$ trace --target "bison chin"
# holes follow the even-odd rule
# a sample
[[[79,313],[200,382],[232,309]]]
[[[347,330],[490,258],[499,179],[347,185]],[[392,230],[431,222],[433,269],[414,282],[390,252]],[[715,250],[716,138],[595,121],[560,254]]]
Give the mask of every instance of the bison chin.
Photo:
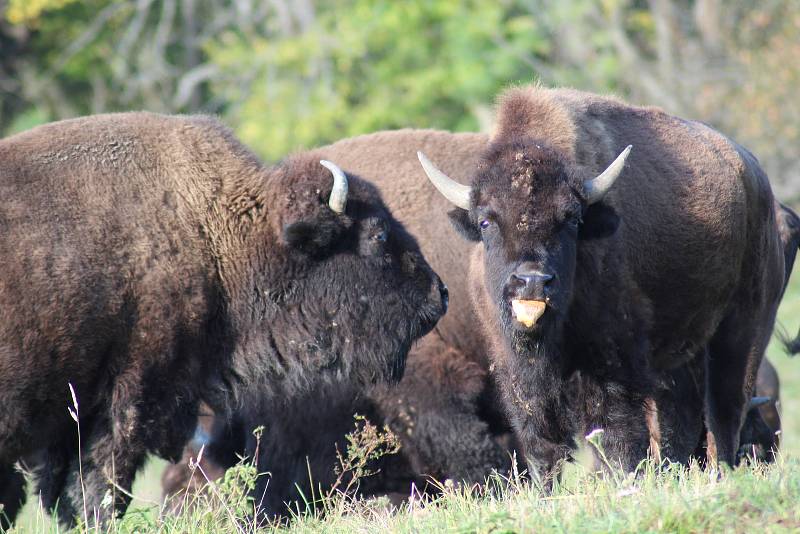
[[[371,350],[369,354],[350,355],[359,362],[358,368],[353,369],[352,376],[357,384],[364,386],[372,386],[378,384],[397,384],[404,376],[407,356],[411,343],[403,340],[391,340],[396,342]],[[375,363],[374,365],[362,363],[368,360]],[[337,376],[333,379],[341,378]]]
[[[383,366],[378,365],[372,368],[364,366],[362,371],[357,373],[358,378],[361,383],[371,385],[382,383],[396,384],[402,379],[405,371],[407,356],[413,342],[428,334],[437,323],[440,315],[432,310],[427,310],[423,308],[413,320],[399,329],[392,335],[381,336],[380,342],[373,340],[374,346],[364,349],[372,355],[362,355],[358,361],[371,361],[386,362]],[[377,373],[373,370],[383,368],[383,374]],[[404,336],[400,333],[404,328],[409,330]]]
[[[563,330],[563,317],[556,309],[547,306],[533,324],[529,325],[519,319],[529,319],[523,314],[517,314],[510,303],[501,310],[501,316],[506,338],[510,346],[519,354],[530,355],[534,357],[541,356],[546,356],[551,353],[551,349],[561,337]]]

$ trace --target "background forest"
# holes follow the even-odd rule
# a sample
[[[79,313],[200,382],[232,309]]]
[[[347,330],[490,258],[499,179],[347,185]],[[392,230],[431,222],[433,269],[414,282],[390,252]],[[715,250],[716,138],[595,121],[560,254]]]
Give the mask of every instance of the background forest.
[[[98,112],[138,109],[167,112],[220,114],[242,139],[267,160],[278,160],[291,151],[374,130],[405,127],[431,127],[463,131],[489,128],[493,98],[503,87],[538,80],[547,85],[567,85],[599,92],[615,92],[635,102],[661,106],[669,112],[709,122],[754,151],[769,174],[782,201],[800,201],[800,14],[796,0],[476,0],[431,2],[426,0],[0,0],[0,134],[6,135],[45,121]]]

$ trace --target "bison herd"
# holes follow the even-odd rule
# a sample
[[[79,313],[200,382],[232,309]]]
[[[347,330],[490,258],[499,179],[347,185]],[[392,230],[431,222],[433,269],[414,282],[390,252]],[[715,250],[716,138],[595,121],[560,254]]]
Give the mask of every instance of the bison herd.
[[[0,141],[0,499],[4,522],[12,522],[27,493],[20,466],[32,472],[43,503],[67,523],[88,515],[101,523],[125,511],[135,475],[150,453],[175,461],[162,476],[166,496],[199,485],[187,462],[204,448],[202,464],[213,478],[245,456],[256,456],[261,476],[254,492],[265,516],[285,515],[314,484],[329,488],[336,480],[337,457],[358,413],[399,436],[400,452],[377,459],[378,474],[362,481],[359,492],[400,500],[412,490],[437,491],[433,479],[479,484],[491,473],[523,468],[547,489],[576,448],[579,437],[602,427],[602,447],[613,464],[630,472],[646,457],[736,465],[745,453],[770,459],[778,444],[778,378],[764,353],[800,240],[800,218],[774,199],[766,176],[752,153],[704,124],[589,93],[532,86],[508,90],[499,98],[495,128],[491,136],[423,130],[382,131],[291,156],[276,166],[266,166],[214,119],[137,113],[102,115],[44,125]]]

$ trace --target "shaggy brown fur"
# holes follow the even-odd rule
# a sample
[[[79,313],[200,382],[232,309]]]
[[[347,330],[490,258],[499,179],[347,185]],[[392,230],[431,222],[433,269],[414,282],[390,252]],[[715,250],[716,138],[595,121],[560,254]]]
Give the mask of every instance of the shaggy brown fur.
[[[430,329],[444,310],[446,296],[439,280],[420,255],[416,243],[390,215],[373,187],[351,175],[346,214],[336,214],[327,205],[333,179],[316,156],[298,155],[273,168],[265,168],[231,133],[212,118],[133,113],[90,117],[46,125],[0,141],[0,306],[4,311],[0,335],[0,474],[23,457],[36,469],[44,505],[57,506],[62,520],[69,521],[83,509],[83,487],[89,514],[97,512],[102,522],[113,510],[124,511],[129,498],[108,485],[108,478],[127,491],[147,452],[177,459],[194,425],[197,401],[204,398],[217,413],[225,413],[233,403],[264,402],[268,409],[302,396],[317,384],[360,384],[400,378],[410,342]],[[66,411],[71,402],[69,384],[76,391],[82,448],[79,452],[75,426]],[[101,507],[106,490],[112,493],[114,507]],[[78,453],[82,457],[83,481],[78,480]]]

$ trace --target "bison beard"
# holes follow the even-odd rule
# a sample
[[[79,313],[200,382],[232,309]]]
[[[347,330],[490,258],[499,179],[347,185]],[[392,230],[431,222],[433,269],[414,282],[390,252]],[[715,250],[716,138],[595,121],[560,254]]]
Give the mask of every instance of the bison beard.
[[[483,242],[469,268],[470,294],[488,345],[510,417],[535,472],[549,478],[560,461],[569,457],[575,433],[603,427],[605,452],[625,469],[633,469],[646,454],[649,443],[646,405],[657,392],[658,377],[700,357],[705,367],[704,405],[710,444],[715,444],[719,460],[734,465],[745,407],[753,391],[754,379],[773,326],[785,268],[776,223],[775,203],[766,177],[751,153],[704,125],[671,117],[657,109],[632,107],[618,100],[576,91],[532,87],[510,90],[500,100],[496,133],[480,158],[469,190],[432,169],[429,161],[419,157],[433,184],[457,207],[450,215],[453,225],[467,240]],[[514,300],[547,300],[549,308],[534,325],[515,320],[511,309]],[[635,144],[624,170],[619,164],[630,142]],[[452,274],[440,269],[446,280]]]
[[[390,214],[373,186],[315,157],[299,154],[272,168],[265,167],[220,124],[208,117],[169,117],[146,113],[130,113],[71,120],[47,125],[0,141],[0,307],[4,312],[0,329],[0,476],[7,510],[14,511],[19,494],[6,488],[20,486],[11,465],[22,459],[35,473],[45,507],[58,506],[59,518],[68,523],[85,508],[102,522],[126,509],[131,483],[148,452],[176,460],[195,425],[197,401],[204,400],[219,414],[263,398],[293,400],[319,384],[368,384],[400,378],[410,342],[429,331],[446,308],[446,290],[420,254],[416,243]],[[69,386],[76,392],[82,445],[66,408],[71,404]],[[102,505],[108,492],[113,506]]]

